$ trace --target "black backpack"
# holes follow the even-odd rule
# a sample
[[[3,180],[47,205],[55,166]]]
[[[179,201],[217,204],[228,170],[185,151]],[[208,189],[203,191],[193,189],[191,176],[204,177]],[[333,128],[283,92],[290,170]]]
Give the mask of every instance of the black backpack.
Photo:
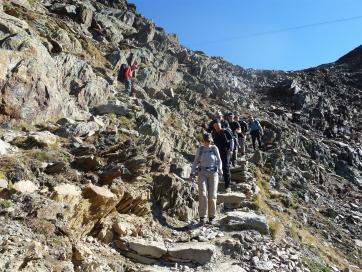
[[[122,64],[120,67],[118,74],[117,80],[121,82],[125,82],[125,71],[128,67],[128,65],[126,64]]]

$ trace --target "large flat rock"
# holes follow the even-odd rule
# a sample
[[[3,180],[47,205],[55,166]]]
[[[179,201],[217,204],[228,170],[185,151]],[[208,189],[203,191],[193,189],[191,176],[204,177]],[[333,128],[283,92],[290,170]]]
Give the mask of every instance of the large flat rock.
[[[138,254],[142,256],[145,256],[158,259],[159,258],[160,258],[167,253],[167,248],[166,248],[164,243],[163,242],[151,241],[147,241],[143,239],[136,239],[128,241],[128,248],[134,251]]]
[[[183,243],[175,244],[168,248],[168,253],[170,257],[175,259],[189,261],[201,264],[204,264],[210,261],[215,251],[215,246],[207,243],[189,242],[191,243]]]
[[[31,181],[29,180],[21,180],[13,185],[13,189],[17,192],[25,194],[30,194],[38,190],[38,186]]]
[[[239,205],[243,202],[242,201],[246,199],[246,195],[244,193],[238,192],[232,192],[230,193],[224,193],[218,194],[217,199],[217,203],[234,204]]]
[[[262,234],[268,234],[269,232],[268,222],[266,217],[261,215],[258,215],[252,212],[232,211],[233,212],[228,212],[225,217],[221,220],[221,223],[227,228],[229,228],[235,230],[254,230],[258,231]]]
[[[6,142],[0,139],[0,155],[6,155],[12,153],[16,153],[14,152],[18,151],[18,148],[14,146],[13,146]]]

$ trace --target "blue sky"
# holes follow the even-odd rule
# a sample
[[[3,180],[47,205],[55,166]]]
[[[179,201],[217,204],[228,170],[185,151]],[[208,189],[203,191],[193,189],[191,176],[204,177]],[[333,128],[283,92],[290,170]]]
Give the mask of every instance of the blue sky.
[[[137,5],[138,12],[150,19],[170,33],[176,33],[181,43],[192,50],[201,50],[212,56],[220,56],[229,61],[246,68],[286,70],[297,70],[307,68],[334,61],[354,48],[362,44],[362,19],[347,21],[339,23],[329,24],[260,36],[239,39],[225,40],[231,37],[238,37],[256,33],[271,31],[286,28],[358,16],[362,16],[362,0],[206,0],[129,0]]]

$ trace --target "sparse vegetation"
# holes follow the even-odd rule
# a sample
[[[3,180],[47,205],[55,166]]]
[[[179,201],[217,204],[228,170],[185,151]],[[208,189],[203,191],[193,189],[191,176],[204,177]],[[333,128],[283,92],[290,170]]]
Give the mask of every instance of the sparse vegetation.
[[[6,209],[10,207],[11,207],[12,203],[12,202],[8,200],[0,199],[0,208],[2,209]]]
[[[303,259],[304,264],[309,268],[311,272],[332,272],[332,269],[329,268],[322,264],[316,263],[316,262],[305,257]]]

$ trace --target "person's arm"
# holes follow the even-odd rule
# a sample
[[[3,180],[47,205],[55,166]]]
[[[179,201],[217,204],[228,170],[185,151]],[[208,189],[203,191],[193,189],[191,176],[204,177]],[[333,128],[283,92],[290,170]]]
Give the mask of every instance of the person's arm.
[[[194,175],[196,171],[196,167],[198,166],[200,159],[199,155],[200,153],[200,148],[201,148],[200,146],[197,150],[194,161],[192,166],[191,175]]]
[[[233,151],[234,147],[234,141],[232,136],[230,132],[231,131],[227,131],[225,130],[224,132],[226,139],[228,142],[228,148],[227,148],[229,152]]]
[[[221,175],[222,171],[222,162],[221,157],[219,152],[219,148],[218,150],[217,146],[214,146],[215,150],[215,152],[217,159],[217,165],[218,171]]]
[[[241,127],[239,123],[238,122],[234,122],[236,123],[236,130],[235,128],[236,133],[242,133]]]

